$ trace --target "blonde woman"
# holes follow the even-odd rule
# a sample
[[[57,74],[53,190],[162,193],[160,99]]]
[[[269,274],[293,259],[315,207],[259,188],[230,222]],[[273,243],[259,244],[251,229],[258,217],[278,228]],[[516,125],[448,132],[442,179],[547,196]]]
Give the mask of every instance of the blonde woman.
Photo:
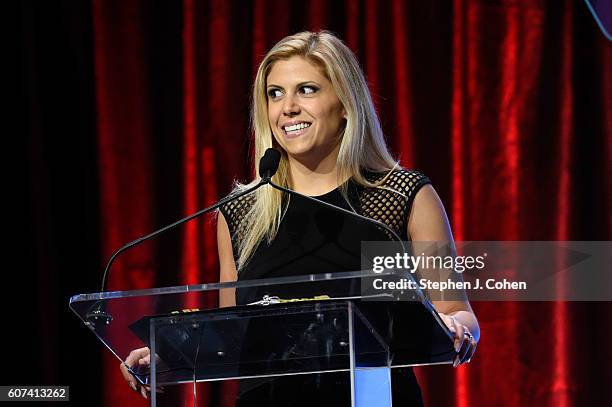
[[[400,168],[387,149],[379,121],[363,74],[355,57],[346,45],[331,33],[324,32],[303,32],[284,38],[269,51],[259,66],[254,84],[251,110],[257,163],[267,148],[274,147],[282,153],[279,168],[273,179],[275,183],[385,223],[405,240],[452,242],[452,235],[444,208],[427,177],[417,172]],[[294,196],[289,197],[270,187],[264,187],[221,208],[217,227],[221,281],[229,281],[337,271],[358,270],[360,266],[360,240],[369,240],[369,231],[363,223]],[[266,380],[242,381],[237,406],[282,405],[349,405],[348,375],[344,373],[326,373],[318,375],[292,376]],[[479,336],[478,323],[469,303],[465,301],[432,302],[454,335],[458,354],[455,365],[469,361],[474,352]],[[409,369],[392,369],[393,402],[399,405],[422,405],[421,394],[413,372]],[[259,293],[242,290],[237,293],[223,293],[220,299],[220,306],[240,305],[260,299]],[[132,352],[124,364],[148,363],[148,349],[143,348]],[[124,376],[136,390],[137,384],[122,364]],[[238,192],[259,181],[255,178],[251,184],[236,186]],[[282,294],[300,297],[305,293],[288,291]]]
[[[452,236],[443,205],[428,179],[418,172],[401,169],[388,151],[364,76],[352,52],[333,34],[326,32],[303,32],[282,39],[266,55],[258,69],[253,89],[252,110],[256,163],[268,147],[273,147],[281,151],[281,163],[273,180],[283,186],[386,223],[406,240],[452,242]],[[360,227],[341,215],[294,196],[288,198],[280,191],[267,187],[221,208],[218,225],[218,242],[222,281],[228,281],[359,269],[359,241],[369,239],[359,235]],[[328,373],[319,376],[276,379],[241,395],[239,405],[256,405],[264,402],[282,405],[302,405],[316,402],[331,406],[349,400],[339,386],[345,383],[346,375]],[[478,323],[467,301],[434,301],[435,307],[456,337],[456,346],[459,352],[455,365],[469,361],[475,349],[479,334]],[[393,401],[403,405],[421,405],[419,388],[410,369],[393,369]],[[253,293],[243,292],[236,295],[228,294],[221,298],[221,305],[243,304],[258,299]],[[238,185],[237,190],[246,189],[249,185]]]

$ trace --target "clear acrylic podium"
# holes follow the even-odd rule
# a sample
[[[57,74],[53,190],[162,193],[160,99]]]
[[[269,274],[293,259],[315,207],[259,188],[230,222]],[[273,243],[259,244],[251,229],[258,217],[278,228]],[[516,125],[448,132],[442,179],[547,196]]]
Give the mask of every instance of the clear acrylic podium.
[[[398,367],[450,363],[455,356],[452,337],[431,304],[419,290],[380,290],[380,281],[398,281],[410,277],[407,273],[389,272],[374,274],[370,271],[356,271],[173,287],[76,295],[70,299],[70,307],[108,349],[122,362],[133,349],[149,347],[155,360],[149,368],[132,371],[141,383],[151,386],[151,405],[156,406],[160,397],[155,391],[157,387],[181,383],[345,371],[350,373],[350,393],[352,406],[391,406],[391,369]],[[219,295],[256,299],[247,305],[218,308]],[[374,382],[378,393],[373,401],[370,390]],[[289,291],[300,295],[289,298],[284,293]]]

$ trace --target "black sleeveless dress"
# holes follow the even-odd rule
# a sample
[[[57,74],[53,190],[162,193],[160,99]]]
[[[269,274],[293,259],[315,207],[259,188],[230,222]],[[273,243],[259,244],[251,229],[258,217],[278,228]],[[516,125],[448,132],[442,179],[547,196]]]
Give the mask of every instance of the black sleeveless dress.
[[[248,264],[239,273],[238,280],[360,270],[361,241],[391,239],[378,229],[358,219],[315,204],[303,198],[293,196],[288,199],[286,211],[281,221],[276,238],[269,244],[264,241],[257,248]],[[414,196],[419,189],[430,182],[428,178],[419,172],[400,169],[389,174],[367,173],[366,177],[373,182],[384,180],[379,188],[366,188],[349,179],[346,186],[348,203],[339,188],[316,198],[343,208],[356,211],[360,214],[387,224],[403,239],[407,240],[407,221]],[[350,406],[349,376],[347,372],[278,377],[271,379],[241,379],[237,406]],[[422,406],[422,401],[419,387],[411,367],[391,369],[393,401],[395,405],[410,406]],[[251,194],[228,204],[220,208],[228,224],[234,249],[234,258],[237,258],[237,243],[244,232],[242,222],[255,200]],[[280,292],[269,293],[250,289],[236,290],[236,305],[242,305],[259,300],[266,294],[278,295],[282,298],[305,298],[324,293],[297,292],[289,287]]]

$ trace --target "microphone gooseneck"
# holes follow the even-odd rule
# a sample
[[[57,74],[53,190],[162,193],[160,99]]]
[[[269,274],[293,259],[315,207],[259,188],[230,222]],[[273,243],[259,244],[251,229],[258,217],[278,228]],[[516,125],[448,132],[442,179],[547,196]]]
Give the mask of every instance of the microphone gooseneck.
[[[377,226],[384,229],[398,242],[403,243],[402,239],[400,237],[394,230],[384,223],[338,206],[329,203],[310,196],[301,194],[293,190],[280,186],[276,184],[269,180],[269,185],[276,189],[287,193],[293,195],[295,195],[308,200],[325,206],[329,208],[358,218],[364,221],[375,224]]]
[[[395,241],[397,241],[401,247],[402,251],[405,253],[409,252],[404,241],[401,238],[393,229],[384,223],[338,206],[329,203],[313,197],[301,194],[293,190],[280,186],[269,180],[268,184],[274,188],[289,194],[294,195],[319,204],[341,213],[350,215],[361,220],[375,225],[383,229],[389,233]],[[419,287],[414,291],[419,295],[421,302],[426,298]],[[408,274],[408,278],[414,281],[412,274]]]
[[[280,161],[280,151],[270,148],[266,150],[259,162],[259,173],[262,179],[255,185],[239,193],[229,195],[218,201],[217,203],[192,214],[173,223],[163,227],[149,234],[139,238],[125,245],[116,251],[110,258],[103,273],[101,287],[101,292],[106,291],[110,269],[116,258],[125,251],[163,233],[191,220],[201,216],[214,210],[225,204],[251,193],[270,182],[271,177],[277,172]]]

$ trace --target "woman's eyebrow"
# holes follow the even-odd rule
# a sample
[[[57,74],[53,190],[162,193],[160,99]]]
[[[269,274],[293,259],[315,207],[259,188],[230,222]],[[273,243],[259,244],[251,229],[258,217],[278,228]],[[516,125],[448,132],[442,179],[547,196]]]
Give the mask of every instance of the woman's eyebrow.
[[[295,85],[296,88],[301,86],[314,84],[315,85],[320,86],[317,82],[313,81],[303,81],[305,82],[301,82]],[[268,83],[267,88],[275,88],[284,89],[282,86],[274,84],[269,84]]]

